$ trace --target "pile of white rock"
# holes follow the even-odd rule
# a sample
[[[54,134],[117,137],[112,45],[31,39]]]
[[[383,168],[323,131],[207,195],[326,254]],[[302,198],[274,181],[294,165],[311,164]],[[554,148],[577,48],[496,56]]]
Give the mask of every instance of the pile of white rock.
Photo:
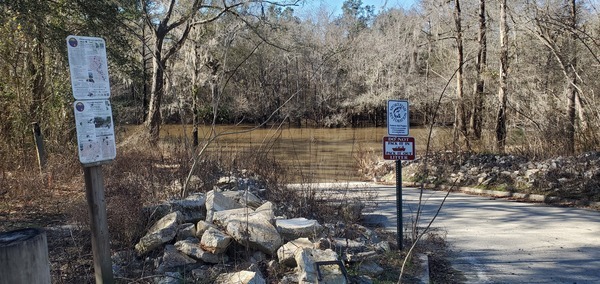
[[[321,224],[315,220],[277,216],[274,204],[259,198],[260,189],[238,190],[237,186],[220,186],[206,193],[195,193],[182,200],[172,200],[148,209],[153,218],[158,219],[135,246],[136,255],[153,264],[156,283],[183,283],[183,279],[195,281],[211,279],[218,283],[264,283],[268,282],[289,283],[350,283],[345,266],[356,262],[360,276],[354,276],[353,282],[370,283],[370,277],[375,277],[384,271],[374,260],[383,252],[390,250],[389,242],[380,240],[374,231],[360,225],[336,224]],[[119,257],[113,257],[115,274],[121,271]],[[317,265],[324,261],[331,264]],[[226,181],[220,184],[232,184]]]

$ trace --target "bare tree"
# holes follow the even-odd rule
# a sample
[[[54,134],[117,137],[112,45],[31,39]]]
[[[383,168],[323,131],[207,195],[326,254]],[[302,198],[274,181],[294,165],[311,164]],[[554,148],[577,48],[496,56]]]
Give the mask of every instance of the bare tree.
[[[195,0],[187,7],[182,7],[183,4],[175,0],[170,0],[157,17],[153,18],[151,13],[148,8],[149,4],[145,3],[143,7],[147,25],[151,28],[154,36],[153,49],[153,59],[151,93],[145,125],[148,131],[151,143],[156,143],[159,137],[161,118],[160,108],[164,93],[165,79],[165,69],[167,65],[167,61],[183,46],[188,37],[192,27],[212,22],[218,19],[224,14],[251,1],[240,1],[229,4],[225,1],[221,2],[222,6],[215,6],[210,3],[206,4],[201,0]],[[207,13],[205,19],[199,20],[194,19],[201,9]],[[168,38],[169,44],[165,44]],[[181,31],[176,30],[183,27]]]
[[[454,0],[454,15],[456,47],[457,61],[458,71],[456,75],[456,89],[457,101],[455,105],[455,122],[454,126],[455,140],[459,138],[460,133],[466,144],[467,148],[469,148],[468,133],[466,118],[465,100],[464,96],[463,83],[464,70],[463,66],[464,58],[463,40],[462,21],[460,0]]]
[[[567,139],[566,152],[570,154],[575,154],[575,135],[576,113],[576,102],[578,95],[577,85],[578,83],[576,71],[577,65],[577,46],[576,48],[577,35],[575,32],[577,29],[577,13],[576,0],[568,0],[570,8],[569,11],[569,27],[571,31],[570,39],[568,42],[568,47],[570,51],[569,62],[565,62],[568,64],[567,72],[567,86],[566,90],[567,94],[567,112],[566,135]]]
[[[579,59],[577,51],[578,31],[578,10],[576,0],[565,0],[563,8],[559,10],[557,16],[551,15],[549,10],[545,13],[540,13],[535,17],[536,29],[534,33],[541,42],[548,48],[558,64],[566,82],[564,89],[566,100],[565,118],[562,130],[560,131],[564,131],[564,152],[571,154],[575,154],[575,139],[577,119],[577,107],[580,103],[580,97],[582,92],[579,81],[578,68],[577,63]],[[580,118],[584,120],[583,111],[580,106]],[[564,8],[567,8],[568,14],[564,15]]]
[[[500,43],[501,47],[500,54],[500,77],[498,95],[499,104],[496,119],[496,146],[499,153],[504,153],[505,149],[507,132],[506,127],[506,116],[507,94],[507,83],[508,61],[508,30],[506,8],[507,0],[500,0]]]
[[[479,25],[477,58],[475,67],[476,71],[476,81],[474,85],[474,100],[470,123],[470,127],[474,138],[479,140],[481,137],[482,131],[484,91],[485,82],[482,75],[483,72],[486,67],[487,59],[486,17],[485,0],[479,0]]]

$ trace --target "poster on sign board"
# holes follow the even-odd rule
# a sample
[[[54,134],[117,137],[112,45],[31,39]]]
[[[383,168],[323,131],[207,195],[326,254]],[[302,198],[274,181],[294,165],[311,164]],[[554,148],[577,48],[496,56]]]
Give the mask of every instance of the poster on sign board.
[[[73,106],[76,125],[77,138],[80,161],[83,165],[113,160],[116,156],[116,148],[114,130],[114,124],[111,105],[108,100],[86,100],[84,101],[75,101]]]
[[[105,41],[101,38],[92,37],[74,36],[71,35],[66,38],[70,73],[73,96],[76,100],[97,99],[108,99],[110,96],[110,89],[108,68]]]

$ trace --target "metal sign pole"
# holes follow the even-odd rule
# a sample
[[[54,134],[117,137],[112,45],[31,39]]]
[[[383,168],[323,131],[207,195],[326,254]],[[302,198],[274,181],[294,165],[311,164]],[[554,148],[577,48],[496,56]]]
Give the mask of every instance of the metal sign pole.
[[[397,223],[397,243],[399,250],[403,250],[403,227],[402,204],[402,167],[401,160],[396,160],[396,189]]]
[[[408,137],[410,128],[409,117],[409,104],[408,100],[387,100],[387,116],[388,136],[383,138],[383,154],[385,160],[395,160],[396,166],[396,189],[397,223],[397,243],[399,250],[403,250],[403,228],[402,205],[402,169],[401,160],[415,160],[415,141],[413,137]]]
[[[104,189],[102,169],[101,165],[87,167],[83,166],[86,189],[86,194],[90,215],[90,226],[92,238],[92,249],[93,253],[95,277],[96,283],[115,283],[112,271],[112,264],[110,250]]]

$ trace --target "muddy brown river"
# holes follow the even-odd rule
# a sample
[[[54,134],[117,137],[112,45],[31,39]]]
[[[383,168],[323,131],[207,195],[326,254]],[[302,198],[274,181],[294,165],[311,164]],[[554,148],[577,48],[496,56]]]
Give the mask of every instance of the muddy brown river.
[[[356,158],[358,153],[368,151],[382,159],[382,137],[387,135],[387,128],[376,127],[358,128],[303,128],[273,127],[256,129],[252,131],[221,136],[211,146],[211,151],[217,150],[226,152],[239,151],[251,149],[255,151],[268,151],[282,163],[299,175],[296,181],[321,182],[330,181],[359,181],[364,179],[358,171]],[[183,139],[191,142],[191,132],[192,128],[188,125],[162,125],[161,130],[162,139]],[[427,137],[427,128],[411,128],[409,135],[415,137],[416,151],[417,156],[424,150]],[[449,136],[451,140],[451,129],[446,130],[437,128],[433,134],[433,144],[437,147],[442,147]],[[250,130],[253,126],[219,126],[215,129],[216,133],[235,132]],[[201,127],[199,132],[201,137],[210,137],[210,127]]]

